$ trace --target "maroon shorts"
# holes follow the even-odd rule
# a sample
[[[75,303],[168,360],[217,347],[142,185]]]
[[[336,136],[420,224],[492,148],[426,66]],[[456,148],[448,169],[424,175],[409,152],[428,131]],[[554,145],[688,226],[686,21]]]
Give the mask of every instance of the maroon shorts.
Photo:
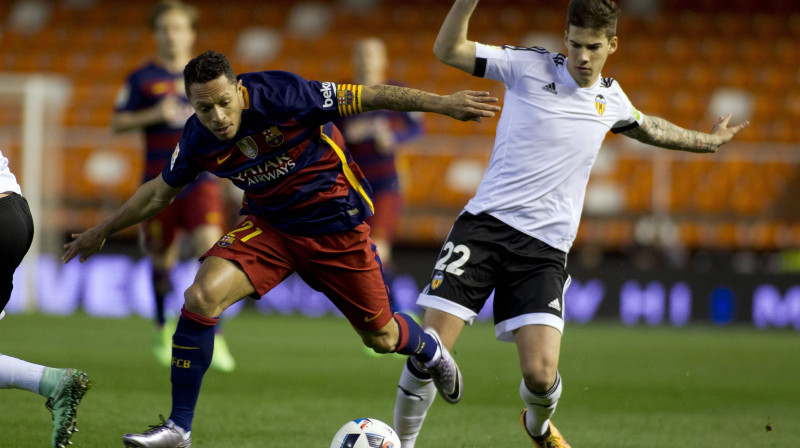
[[[305,237],[288,234],[273,227],[263,219],[250,215],[234,230],[223,236],[203,257],[215,256],[235,262],[241,267],[257,291],[258,299],[296,271],[309,286],[325,294],[346,317],[354,327],[360,330],[373,331],[384,327],[392,318],[387,289],[374,244],[369,237],[369,227],[363,223],[349,231]]]
[[[203,225],[214,225],[222,227],[223,223],[223,207],[219,184],[214,180],[200,181],[186,188],[192,189],[181,194],[165,209],[155,216],[141,224],[144,232],[145,246],[149,252],[158,252],[166,250],[174,241],[179,231],[184,230],[190,233],[196,228]]]

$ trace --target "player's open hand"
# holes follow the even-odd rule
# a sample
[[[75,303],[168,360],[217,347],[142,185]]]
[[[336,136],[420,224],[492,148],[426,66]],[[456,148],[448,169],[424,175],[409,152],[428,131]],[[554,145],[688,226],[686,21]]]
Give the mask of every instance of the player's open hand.
[[[734,135],[741,131],[749,125],[749,121],[745,121],[734,126],[728,127],[732,115],[728,114],[727,116],[721,117],[713,124],[710,134],[713,136],[718,147],[723,145],[732,139]]]
[[[462,91],[444,97],[446,105],[445,114],[461,121],[474,121],[481,122],[483,117],[492,117],[501,110],[500,106],[493,104],[498,102],[498,98],[489,96],[489,92],[484,91],[480,92],[476,91]]]
[[[99,230],[98,227],[93,227],[85,232],[77,234],[71,234],[72,240],[64,245],[65,251],[61,258],[62,262],[66,263],[76,256],[80,255],[79,262],[84,262],[91,256],[101,250],[106,240],[105,233]]]

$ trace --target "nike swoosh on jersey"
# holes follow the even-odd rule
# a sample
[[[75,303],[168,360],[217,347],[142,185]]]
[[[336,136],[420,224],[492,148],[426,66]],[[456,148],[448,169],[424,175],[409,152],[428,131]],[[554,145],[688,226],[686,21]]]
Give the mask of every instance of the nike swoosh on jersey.
[[[374,320],[379,316],[380,316],[383,310],[380,310],[378,313],[372,316],[366,316],[364,319],[365,322],[370,322]]]
[[[200,348],[198,347],[192,347],[182,346],[178,345],[173,342],[172,344],[172,348],[184,349],[191,350],[197,350]]]
[[[230,153],[224,157],[217,157],[217,163],[220,164],[224,163],[232,154],[233,153]]]

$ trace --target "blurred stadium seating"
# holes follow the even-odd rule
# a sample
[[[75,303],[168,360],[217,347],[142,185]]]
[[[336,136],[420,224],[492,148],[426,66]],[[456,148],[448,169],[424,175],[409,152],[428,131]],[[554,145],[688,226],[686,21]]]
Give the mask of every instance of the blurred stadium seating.
[[[609,152],[607,164],[597,169],[589,187],[607,191],[605,206],[588,207],[577,243],[615,250],[638,243],[635,230],[644,217],[667,217],[678,240],[673,242],[689,248],[747,248],[769,250],[800,245],[794,193],[800,188],[800,160],[796,150],[800,140],[800,4],[796,0],[666,0],[655,14],[623,16],[619,25],[620,50],[609,59],[603,74],[617,79],[639,110],[694,129],[708,130],[713,119],[708,107],[717,87],[742,93],[753,102],[748,109],[752,126],[739,136],[736,143],[714,157],[653,151],[632,145],[628,139],[609,135],[603,152]],[[115,0],[0,1],[0,59],[3,72],[63,74],[73,82],[72,100],[64,117],[64,211],[57,223],[65,232],[84,228],[112,209],[138,187],[141,165],[138,136],[112,137],[108,128],[117,90],[127,73],[145,62],[154,49],[146,23],[152,1],[119,2]],[[435,35],[451,3],[449,0],[270,2],[236,1],[222,7],[217,3],[193,2],[201,9],[197,51],[213,49],[229,54],[236,70],[290,69],[309,79],[344,81],[351,79],[350,45],[356,38],[373,34],[385,39],[392,59],[392,78],[414,87],[447,94],[460,89],[487,90],[502,98],[502,85],[471,77],[437,62],[431,53]],[[409,207],[400,238],[409,244],[438,245],[448,230],[451,221],[471,195],[472,178],[456,183],[444,182],[454,162],[470,162],[464,176],[473,176],[475,166],[484,167],[488,162],[496,118],[483,124],[461,123],[440,116],[425,116],[426,138],[405,148],[400,157]],[[491,0],[482,2],[470,25],[470,38],[487,43],[523,45],[522,38],[533,30],[559,38],[564,33],[564,7],[539,0]],[[116,176],[106,176],[105,184],[92,175],[91,165],[113,159],[123,162]],[[262,59],[244,53],[251,45],[237,45],[237,40],[249,28],[248,36],[265,36]],[[17,111],[0,108],[0,128],[19,126]],[[46,9],[43,16],[19,10],[29,4]],[[20,147],[2,148],[13,160]],[[253,35],[252,27],[263,27],[269,32]]]

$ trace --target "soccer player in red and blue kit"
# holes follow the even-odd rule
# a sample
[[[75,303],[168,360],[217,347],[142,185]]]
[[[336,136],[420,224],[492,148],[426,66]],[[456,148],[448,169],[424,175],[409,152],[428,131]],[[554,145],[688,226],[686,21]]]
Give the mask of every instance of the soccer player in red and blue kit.
[[[185,92],[182,71],[191,56],[196,34],[197,12],[193,7],[175,0],[164,0],[157,4],[151,12],[150,25],[156,45],[156,52],[152,61],[130,74],[118,95],[111,125],[113,131],[119,133],[134,130],[143,130],[146,147],[146,162],[143,182],[157,177],[170,157],[182,133],[185,122],[194,112]],[[156,328],[153,351],[157,361],[166,367],[171,363],[171,337],[174,329],[166,324],[165,297],[172,289],[169,273],[178,261],[181,236],[191,237],[192,247],[199,257],[223,235],[223,203],[217,179],[205,173],[178,195],[171,206],[145,222],[140,227],[143,245],[152,262],[152,278],[155,298]],[[228,372],[234,370],[235,362],[217,325],[214,357],[211,367]]]
[[[127,447],[188,447],[191,443],[191,424],[204,373],[209,366],[214,343],[213,329],[224,309],[245,297],[259,298],[295,271],[312,287],[323,292],[342,311],[367,346],[380,353],[394,352],[414,357],[429,372],[445,401],[456,402],[461,398],[460,370],[433,330],[423,330],[411,317],[391,311],[379,259],[364,219],[373,213],[369,184],[351,158],[340,131],[330,122],[340,117],[377,109],[434,112],[465,121],[491,117],[499,108],[487,92],[464,91],[445,97],[413,89],[386,85],[367,86],[309,81],[288,72],[273,71],[244,74],[237,78],[225,55],[210,50],[191,60],[184,70],[185,87],[196,114],[185,124],[184,134],[160,176],[142,185],[125,204],[104,222],[78,235],[65,246],[64,263],[79,255],[82,262],[101,249],[108,235],[153,216],[168,205],[182,189],[204,171],[229,179],[246,193],[243,208],[246,218],[207,252],[193,284],[185,291],[185,304],[172,342],[172,410],[168,420],[141,434],[127,434],[122,437]]]

